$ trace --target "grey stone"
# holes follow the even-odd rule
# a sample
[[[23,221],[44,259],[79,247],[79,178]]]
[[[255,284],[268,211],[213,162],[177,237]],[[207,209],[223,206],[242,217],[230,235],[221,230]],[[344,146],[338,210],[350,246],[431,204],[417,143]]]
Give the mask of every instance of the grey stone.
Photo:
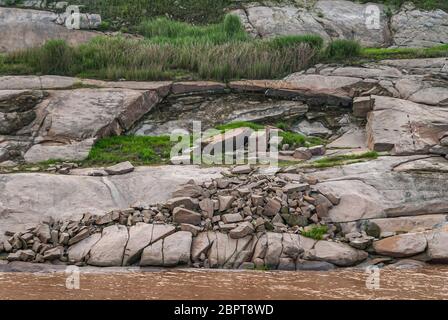
[[[129,161],[125,161],[127,162],[124,162],[105,168],[105,171],[110,175],[119,175],[128,173],[134,171],[134,167]]]
[[[72,45],[76,45],[87,41],[94,37],[99,35],[99,33],[79,30],[69,30],[63,26],[58,25],[53,22],[57,19],[57,14],[52,12],[44,11],[17,9],[19,8],[0,8],[0,29],[4,30],[4,35],[0,40],[0,52],[10,52],[18,50],[41,46],[48,40],[57,39],[61,39],[65,40]],[[26,37],[20,36],[27,33]]]
[[[417,9],[412,9],[402,8],[400,12],[392,16],[391,23],[391,29],[394,30],[394,35],[393,39],[396,46],[403,47],[430,47],[444,43],[448,43],[448,29],[445,24],[448,20],[448,13],[441,10],[425,11]]]
[[[246,222],[239,224],[238,227],[237,227],[233,229],[229,232],[230,237],[234,239],[238,239],[243,238],[254,233],[254,226],[249,222]]]
[[[173,198],[168,200],[165,204],[170,210],[172,210],[176,207],[178,207],[182,206],[187,209],[192,210],[196,209],[198,205],[198,202],[193,200],[193,198],[187,197],[176,197],[178,198]]]
[[[63,254],[64,250],[62,246],[58,246],[58,247],[50,249],[46,251],[45,252],[43,258],[46,260],[51,260],[49,261],[55,260],[61,258],[62,254]]]
[[[222,221],[227,224],[240,222],[243,221],[243,217],[238,213],[234,213],[236,214],[225,214],[221,216]]]
[[[336,265],[345,267],[354,265],[361,262],[366,259],[368,255],[366,252],[355,249],[345,244],[341,243],[326,241],[318,241],[310,252],[311,258],[317,260],[325,261]]]
[[[294,158],[302,160],[308,160],[312,158],[312,154],[310,150],[307,148],[302,147],[297,149],[296,149],[293,155]]]
[[[252,172],[252,167],[251,169],[250,165],[241,165],[243,166],[238,166],[234,168],[233,168],[231,172],[234,174],[247,174]]]
[[[428,246],[427,253],[431,261],[441,263],[446,263],[448,260],[448,249],[446,245],[448,238],[448,232],[445,228],[440,230],[436,230],[432,232],[427,235],[427,240]]]
[[[90,232],[88,228],[83,228],[73,237],[69,240],[68,245],[72,245],[76,243],[89,237],[90,236]]]
[[[173,210],[173,222],[178,223],[185,223],[195,225],[199,225],[201,222],[201,216],[199,213],[180,207],[178,207]]]
[[[270,217],[274,216],[278,213],[280,212],[281,206],[281,202],[277,199],[269,199],[266,204],[263,211],[263,215]]]
[[[232,196],[218,196],[219,204],[219,211],[222,212],[228,210],[231,206],[234,200],[234,197]]]
[[[371,97],[356,97],[353,102],[353,115],[356,117],[362,118],[366,118],[368,113],[373,109],[373,102],[374,102]]]
[[[321,156],[325,155],[326,151],[326,149],[323,145],[319,145],[317,146],[309,147],[308,149],[314,157],[315,156]]]
[[[126,247],[124,251],[123,265],[128,265],[140,260],[140,256],[143,249],[151,243],[153,228],[152,224],[138,223],[130,228],[129,229],[129,238],[127,242]]]

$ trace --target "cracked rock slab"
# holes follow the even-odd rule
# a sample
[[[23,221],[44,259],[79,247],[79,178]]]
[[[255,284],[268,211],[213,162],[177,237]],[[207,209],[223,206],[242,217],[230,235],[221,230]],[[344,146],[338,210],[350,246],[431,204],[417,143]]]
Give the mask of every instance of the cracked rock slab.
[[[86,262],[90,265],[105,267],[110,266],[121,266],[122,264],[124,251],[129,237],[127,227],[120,225],[113,225],[103,229],[101,239],[94,245],[90,251],[90,259]]]
[[[373,111],[368,114],[367,133],[368,145],[371,150],[380,151],[389,151],[397,155],[401,155],[424,154],[428,153],[430,148],[438,144],[440,134],[444,132],[448,131],[448,109],[439,107],[433,107],[405,100],[387,97],[374,96],[374,101]]]
[[[192,233],[185,231],[180,231],[160,240],[145,248],[143,251],[140,262],[140,266],[176,266],[190,263],[192,239]]]

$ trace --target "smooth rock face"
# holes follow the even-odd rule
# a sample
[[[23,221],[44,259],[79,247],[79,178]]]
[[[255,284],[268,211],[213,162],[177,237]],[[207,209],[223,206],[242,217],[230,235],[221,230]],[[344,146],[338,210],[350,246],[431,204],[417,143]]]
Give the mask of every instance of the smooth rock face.
[[[438,136],[442,133],[448,130],[448,111],[446,108],[434,107],[418,104],[405,100],[386,97],[374,96],[375,101],[373,111],[369,113],[367,127],[368,146],[371,150],[382,151],[390,151],[398,155],[421,154],[427,153],[432,146],[438,144],[439,140]]]
[[[333,242],[325,241],[318,241],[310,252],[310,254],[313,259],[325,261],[334,264],[338,266],[352,266],[356,264],[361,262],[366,259],[368,255],[366,252],[355,249],[345,244]]]
[[[255,6],[246,8],[246,10],[238,10],[233,12],[241,17],[242,22],[246,22],[245,27],[250,33],[256,36],[267,37],[271,37],[279,35],[292,35],[317,34],[328,40],[329,38],[323,27],[315,20],[311,13],[310,13],[305,10],[290,6],[278,7]]]
[[[9,175],[0,175],[0,213],[9,213],[0,219],[0,238],[9,227],[38,223],[44,215],[50,215],[59,218],[68,217],[72,215],[88,212],[101,214],[116,209],[125,209],[136,203],[147,203],[149,198],[154,202],[161,202],[169,199],[180,184],[185,183],[193,178],[198,182],[221,176],[222,168],[212,168],[202,169],[195,166],[189,166],[187,171],[183,166],[161,166],[155,167],[136,168],[134,172],[124,175],[105,177],[98,177],[28,173]]]
[[[441,10],[425,11],[414,9],[403,8],[400,12],[394,15],[391,20],[391,27],[394,33],[394,44],[401,47],[430,47],[446,43],[448,43],[448,13]]]
[[[321,15],[316,18],[324,27],[331,38],[347,39],[359,41],[363,46],[374,47],[380,47],[387,46],[391,41],[391,37],[387,22],[387,18],[382,5],[376,3],[376,7],[379,9],[380,17],[378,27],[369,29],[367,17],[369,17],[368,4],[358,4],[350,1],[336,0],[321,0],[316,3],[313,9]]]
[[[408,233],[387,238],[377,241],[373,242],[373,247],[378,254],[395,257],[407,257],[415,255],[422,252],[426,250],[427,244],[426,236],[422,233]]]
[[[248,32],[255,36],[266,37],[271,37],[281,35],[300,35],[311,34],[320,35],[324,40],[337,39],[352,39],[359,40],[363,45],[370,46],[383,46],[391,41],[386,22],[387,20],[383,11],[383,6],[379,5],[381,17],[379,30],[369,30],[366,25],[366,19],[365,17],[367,5],[358,4],[348,1],[318,1],[314,7],[309,12],[305,9],[292,6],[248,6],[243,10],[237,10],[232,13],[239,15]]]
[[[27,151],[24,156],[24,160],[28,163],[36,163],[48,160],[49,159],[53,159],[55,155],[57,155],[57,159],[65,161],[81,161],[86,159],[96,139],[87,139],[78,142],[76,141],[72,141],[69,143],[62,144],[58,143],[47,143],[37,144],[30,147]]]
[[[35,47],[42,45],[47,41],[53,39],[63,39],[72,45],[77,45],[101,34],[95,32],[76,30],[70,30],[63,26],[54,23],[58,16],[54,12],[32,10],[28,10],[13,8],[0,8],[0,30],[2,30],[2,36],[0,39],[0,52],[8,52]]]
[[[192,233],[184,231],[179,231],[168,237],[164,239],[163,248],[163,253],[164,257],[163,264],[165,266],[173,266],[186,264],[190,264],[190,258],[192,239]]]
[[[430,105],[441,106],[448,106],[448,88],[444,87],[431,87],[427,88],[424,88],[412,94],[408,99],[414,102]]]
[[[341,198],[340,204],[330,209],[329,216],[334,222],[347,222],[366,219],[407,216],[416,216],[425,214],[442,214],[448,211],[447,190],[440,181],[444,181],[446,173],[437,170],[438,166],[432,163],[431,170],[422,174],[415,174],[403,172],[397,173],[392,169],[404,163],[412,163],[428,156],[412,156],[410,157],[384,157],[364,163],[347,165],[342,168],[331,168],[315,173],[320,182],[317,186],[323,186],[333,193]],[[435,161],[438,163],[448,161],[438,156]]]
[[[122,265],[123,260],[123,256],[126,244],[128,240],[128,231],[125,226],[117,225],[113,225],[103,229],[102,236],[100,240],[93,246],[90,252],[90,257],[87,263],[91,265],[107,267],[105,266],[118,266]]]

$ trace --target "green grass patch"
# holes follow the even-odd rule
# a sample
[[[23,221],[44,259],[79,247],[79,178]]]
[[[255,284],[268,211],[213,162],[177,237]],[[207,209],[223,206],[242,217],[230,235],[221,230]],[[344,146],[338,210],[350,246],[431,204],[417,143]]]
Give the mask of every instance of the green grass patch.
[[[368,152],[357,154],[340,155],[336,156],[325,157],[315,161],[310,164],[311,166],[319,168],[330,167],[351,163],[358,162],[364,160],[370,160],[377,159],[379,155],[377,151],[368,151]]]
[[[222,132],[223,132],[239,128],[244,127],[250,128],[253,130],[262,130],[266,127],[265,126],[255,123],[251,122],[241,121],[235,121],[237,122],[233,122],[217,126],[216,129]]]
[[[429,48],[363,48],[361,52],[361,57],[366,59],[373,60],[396,59],[404,59],[425,58],[448,57],[448,44],[446,45],[442,45],[436,46]]]
[[[298,133],[286,131],[282,131],[284,132],[279,132],[279,136],[283,138],[281,144],[281,145],[286,144],[290,145],[290,147],[300,147],[304,146],[307,147],[312,146],[321,145],[325,144],[325,140],[322,139],[317,137],[306,136]]]
[[[116,136],[112,137],[104,138],[96,142],[91,150],[87,159],[82,162],[82,166],[93,166],[114,164],[125,161],[129,161],[135,165],[151,165],[168,163],[171,149],[173,145],[169,136],[159,136],[155,137],[139,136]]]
[[[311,238],[315,240],[321,240],[323,239],[323,235],[327,233],[328,231],[328,227],[324,225],[315,225],[317,226],[312,226],[309,230],[301,232],[301,235],[306,237]]]

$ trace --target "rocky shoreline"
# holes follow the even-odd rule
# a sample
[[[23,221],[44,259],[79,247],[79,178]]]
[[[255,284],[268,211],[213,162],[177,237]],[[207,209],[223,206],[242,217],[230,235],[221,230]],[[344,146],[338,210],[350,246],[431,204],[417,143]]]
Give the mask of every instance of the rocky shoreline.
[[[329,270],[340,267],[398,264],[448,263],[448,62],[447,58],[385,60],[354,65],[320,64],[277,80],[242,80],[225,83],[208,81],[164,81],[158,82],[106,81],[49,75],[0,76],[0,269],[13,269],[25,263],[43,266],[121,267],[125,268],[168,267],[268,270]],[[267,138],[275,123],[292,120],[291,132],[324,140],[326,145],[284,145],[279,155],[289,164],[274,168],[261,166],[205,167],[178,165],[135,167],[129,162],[98,168],[77,168],[100,139],[123,135],[161,136],[178,129],[190,131],[193,120],[203,121],[203,130],[230,123],[251,121],[264,126]],[[309,8],[258,4],[248,5],[237,11],[248,31],[255,37],[267,38],[281,34],[319,34],[325,39],[355,39],[368,46],[425,47],[448,42],[447,14],[440,10],[426,12],[407,5],[388,16],[385,8],[380,6],[383,21],[374,38],[366,29],[364,13],[366,6],[345,1],[317,1]],[[5,27],[6,36],[0,39],[0,53],[37,46],[47,39],[62,38],[73,44],[83,43],[100,33],[94,31],[78,30],[71,32],[61,25],[65,17],[49,12],[0,7],[0,27]],[[55,160],[61,161],[42,172],[39,168],[20,173],[20,167]],[[98,25],[101,17],[85,15],[88,30]],[[374,153],[374,157],[362,159],[356,157],[365,152]],[[238,126],[232,133],[244,133],[247,128]],[[17,39],[31,29],[26,42]],[[355,161],[331,161],[332,156]]]
[[[423,215],[374,219],[359,219],[357,223],[349,222],[335,222],[335,213],[348,208],[359,210],[362,205],[361,198],[354,198],[353,192],[363,191],[352,188],[345,190],[349,195],[340,193],[341,188],[333,189],[331,180],[320,183],[315,174],[292,173],[290,168],[273,176],[264,174],[247,166],[234,167],[233,172],[224,172],[224,176],[198,184],[191,180],[182,185],[172,194],[172,198],[159,205],[140,205],[124,210],[115,210],[103,215],[83,214],[71,219],[54,219],[50,217],[19,232],[7,231],[0,251],[11,252],[5,256],[11,263],[16,261],[100,266],[104,267],[132,265],[158,267],[188,266],[202,268],[289,270],[322,270],[359,265],[394,263],[399,259],[412,259],[435,263],[446,263],[448,255],[444,244],[448,235],[446,224],[446,214]],[[316,239],[309,238],[308,232],[323,225],[325,231]],[[430,201],[421,207],[422,213],[432,211]],[[368,194],[364,201],[371,201],[373,196]],[[412,214],[408,204],[406,215]]]
[[[12,173],[0,175],[0,207],[2,214],[2,256],[14,264],[18,261],[103,266],[125,266],[130,264],[161,267],[191,266],[195,267],[297,270],[320,270],[359,265],[392,263],[401,258],[434,263],[447,263],[446,246],[448,209],[446,181],[448,169],[446,138],[448,132],[447,93],[447,58],[431,59],[391,60],[354,67],[331,65],[319,65],[281,80],[238,81],[227,84],[212,82],[112,82],[51,76],[0,77],[2,136],[1,145],[2,165],[11,168],[24,161],[32,162],[57,158],[75,161],[86,156],[95,140],[112,135],[125,134],[167,97],[175,100],[165,110],[178,113],[185,107],[190,119],[205,117],[189,104],[179,102],[206,96],[247,93],[291,102],[290,108],[311,115],[318,108],[332,106],[349,114],[344,119],[357,118],[361,121],[342,124],[319,154],[350,154],[366,150],[387,152],[375,160],[320,169],[293,165],[271,170],[246,166],[233,168],[199,168],[194,166],[134,167],[129,163],[106,168],[76,168],[63,165],[55,168],[55,173]],[[247,111],[237,104],[225,115],[232,118],[236,111],[259,117],[266,108],[264,103]],[[298,149],[289,152],[304,154],[310,150]],[[220,109],[206,108],[211,116]]]

